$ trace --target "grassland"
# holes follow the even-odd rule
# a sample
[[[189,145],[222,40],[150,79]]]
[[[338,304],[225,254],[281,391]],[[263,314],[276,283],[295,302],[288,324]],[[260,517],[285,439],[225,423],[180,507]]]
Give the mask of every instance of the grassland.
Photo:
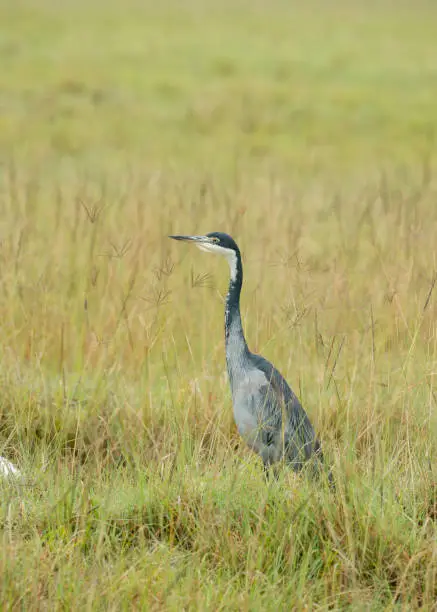
[[[436,354],[436,280],[437,192],[435,154],[437,82],[436,10],[431,3],[308,4],[304,7],[286,2],[175,2],[63,2],[21,0],[0,5],[0,380],[0,451],[26,473],[20,484],[0,483],[0,600],[2,609],[299,610],[433,609],[437,598]],[[224,362],[223,301],[227,280],[226,264],[166,240],[168,232],[192,233],[225,230],[236,237],[244,254],[243,317],[249,344],[277,364],[301,398],[320,435],[338,485],[335,494],[285,470],[277,482],[266,487],[258,461],[241,444],[234,426]]]

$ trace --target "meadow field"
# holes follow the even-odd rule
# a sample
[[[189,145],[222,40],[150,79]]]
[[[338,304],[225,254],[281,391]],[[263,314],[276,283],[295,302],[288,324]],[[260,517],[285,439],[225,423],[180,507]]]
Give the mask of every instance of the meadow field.
[[[437,5],[427,0],[395,2],[249,0],[76,1],[0,2],[0,453],[22,469],[22,480],[0,482],[0,605],[2,610],[387,610],[436,609],[437,595],[437,260],[437,161]],[[169,233],[229,232],[239,243],[245,261],[242,311],[249,347],[274,362],[301,399],[317,431],[337,483],[335,491],[283,468],[277,481],[265,483],[259,459],[242,445],[234,424],[224,356],[223,303],[229,277],[226,262],[167,239]]]

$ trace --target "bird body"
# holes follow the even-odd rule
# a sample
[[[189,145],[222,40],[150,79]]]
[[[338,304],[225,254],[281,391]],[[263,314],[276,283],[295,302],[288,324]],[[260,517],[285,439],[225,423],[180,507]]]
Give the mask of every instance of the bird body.
[[[226,362],[232,397],[234,417],[238,431],[249,447],[261,457],[266,471],[273,464],[284,459],[295,471],[299,471],[314,453],[321,462],[322,453],[313,428],[300,402],[278,370],[267,360],[249,350],[243,332],[240,309],[240,297],[243,279],[241,253],[235,241],[227,234],[214,232],[203,236],[169,236],[174,239],[195,242],[200,249],[223,255],[227,258],[230,268],[230,279],[225,308],[225,330]]]

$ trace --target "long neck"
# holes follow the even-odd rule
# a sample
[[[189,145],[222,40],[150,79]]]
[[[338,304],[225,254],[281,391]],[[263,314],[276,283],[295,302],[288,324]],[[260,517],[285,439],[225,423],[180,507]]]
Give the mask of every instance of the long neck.
[[[239,252],[235,252],[235,255],[229,260],[230,270],[230,280],[228,292],[226,300],[225,317],[225,333],[226,355],[227,366],[231,387],[237,370],[248,357],[249,353],[242,326],[240,310],[240,297],[243,279],[243,275],[241,257]]]

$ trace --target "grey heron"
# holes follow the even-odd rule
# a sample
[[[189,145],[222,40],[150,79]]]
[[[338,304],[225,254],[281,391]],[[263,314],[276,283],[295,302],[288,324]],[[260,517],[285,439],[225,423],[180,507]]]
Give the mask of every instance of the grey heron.
[[[266,475],[268,475],[270,466],[280,461],[285,461],[297,472],[301,470],[305,463],[311,458],[315,459],[314,466],[318,466],[324,461],[320,445],[310,421],[299,400],[278,370],[267,360],[249,350],[245,338],[242,325],[240,309],[240,297],[243,280],[243,270],[240,249],[231,236],[220,232],[213,232],[202,236],[173,235],[169,237],[175,240],[192,242],[201,250],[222,255],[227,259],[230,269],[230,279],[225,308],[225,340],[227,369],[232,396],[234,417],[238,431],[249,447],[261,457]]]

